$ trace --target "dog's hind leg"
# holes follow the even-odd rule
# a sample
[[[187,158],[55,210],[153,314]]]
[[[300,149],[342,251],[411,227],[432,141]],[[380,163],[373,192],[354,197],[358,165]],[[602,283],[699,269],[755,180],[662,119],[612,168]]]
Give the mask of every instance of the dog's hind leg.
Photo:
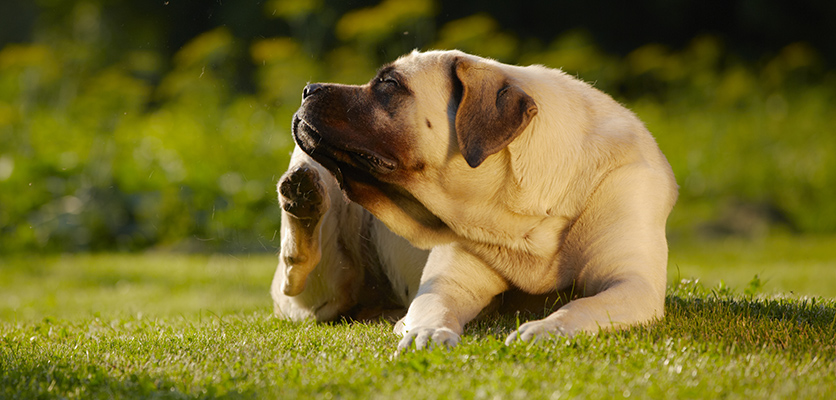
[[[278,184],[279,200],[282,210],[280,264],[278,273],[284,273],[280,290],[287,296],[296,296],[304,290],[307,277],[321,260],[321,245],[320,230],[324,216],[330,206],[330,199],[319,171],[306,157],[299,157],[295,155],[288,170],[280,179]]]
[[[288,170],[279,180],[277,187],[282,216],[280,249],[277,267],[271,287],[275,315],[279,318],[293,320],[314,319],[318,321],[328,321],[343,316],[357,304],[358,295],[364,282],[364,270],[360,255],[364,247],[362,237],[368,237],[366,212],[361,206],[347,202],[334,176],[326,169],[303,152],[297,147],[292,156]]]

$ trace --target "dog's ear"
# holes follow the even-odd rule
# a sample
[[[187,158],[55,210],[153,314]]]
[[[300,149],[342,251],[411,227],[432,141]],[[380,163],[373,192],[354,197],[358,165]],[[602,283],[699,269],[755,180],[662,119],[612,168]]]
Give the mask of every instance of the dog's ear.
[[[525,129],[538,110],[535,101],[518,86],[509,83],[508,78],[496,67],[484,62],[465,59],[457,59],[454,65],[454,73],[462,85],[461,99],[456,112],[455,126],[459,148],[468,164],[473,168],[477,167],[489,156],[503,149]]]

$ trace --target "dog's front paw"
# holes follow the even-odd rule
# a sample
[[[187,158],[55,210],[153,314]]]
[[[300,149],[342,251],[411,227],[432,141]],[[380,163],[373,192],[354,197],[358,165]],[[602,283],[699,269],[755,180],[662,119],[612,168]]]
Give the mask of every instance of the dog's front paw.
[[[315,225],[328,209],[328,202],[325,188],[317,170],[312,167],[303,165],[293,170],[289,171],[280,179],[279,186],[280,202],[284,211],[301,220],[311,220]]]
[[[461,340],[460,335],[448,328],[439,328],[419,327],[411,329],[405,333],[403,338],[398,345],[398,353],[408,350],[414,342],[416,349],[420,350],[426,348],[432,348],[437,345],[442,345],[448,348],[456,346]]]
[[[533,341],[550,340],[556,337],[570,337],[574,336],[570,332],[566,332],[559,321],[546,319],[527,322],[523,324],[505,340],[505,344],[510,345],[516,341],[521,341],[526,342]]]

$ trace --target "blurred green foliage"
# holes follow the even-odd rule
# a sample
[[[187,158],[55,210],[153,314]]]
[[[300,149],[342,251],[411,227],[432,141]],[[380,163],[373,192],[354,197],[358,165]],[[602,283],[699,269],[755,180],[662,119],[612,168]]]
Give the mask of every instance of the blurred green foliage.
[[[69,11],[58,24],[45,24],[30,42],[4,45],[0,51],[0,251],[135,250],[154,247],[201,250],[273,251],[278,245],[279,209],[275,200],[275,183],[286,167],[293,144],[288,129],[305,83],[317,81],[360,83],[370,79],[379,65],[415,48],[455,48],[515,64],[539,63],[565,71],[591,82],[634,110],[647,123],[672,165],[681,188],[680,200],[670,220],[672,238],[706,234],[766,235],[776,230],[807,233],[836,233],[836,74],[811,45],[799,41],[756,60],[738,58],[717,36],[699,36],[680,49],[650,42],[622,56],[607,53],[584,29],[565,32],[549,42],[515,35],[488,13],[477,13],[436,26],[439,5],[431,0],[384,0],[377,5],[344,10],[325,1],[271,0],[260,6],[263,19],[287,27],[287,34],[270,37],[241,38],[225,25],[214,26],[191,38],[172,54],[150,45],[112,50],[107,40],[119,30],[108,23],[107,1],[57,2]],[[134,29],[140,39],[160,35],[149,28]]]

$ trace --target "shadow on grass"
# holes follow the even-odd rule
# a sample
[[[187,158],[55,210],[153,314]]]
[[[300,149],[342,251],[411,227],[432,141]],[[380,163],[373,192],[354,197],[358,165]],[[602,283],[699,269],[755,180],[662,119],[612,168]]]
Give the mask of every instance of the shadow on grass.
[[[80,356],[66,358],[56,354],[41,354],[32,356],[31,350],[8,348],[9,353],[4,355],[0,372],[0,399],[30,399],[63,398],[94,399],[135,398],[174,399],[197,398],[242,399],[259,398],[257,388],[239,388],[236,378],[219,376],[216,380],[197,382],[186,372],[182,375],[168,376],[151,372],[161,367],[153,362],[153,356],[140,368],[150,371],[136,372],[136,365],[127,365],[119,366],[90,352],[88,361],[79,362]],[[28,353],[25,357],[16,356]]]
[[[0,398],[19,399],[60,398],[82,398],[87,399],[110,398],[160,398],[165,399],[194,398],[196,393],[202,396],[217,397],[218,393],[184,391],[182,386],[169,379],[152,376],[151,374],[139,374],[133,373],[120,377],[121,372],[111,366],[89,363],[68,363],[60,360],[46,359],[32,359],[22,362],[14,362],[19,360],[15,360],[3,366],[2,383],[0,391]]]
[[[108,375],[106,368],[94,365],[75,367],[83,369],[86,375],[73,375],[56,372],[47,374],[43,368],[13,369],[4,372],[3,386],[0,390],[0,398],[15,399],[68,398],[94,399],[133,398],[171,399],[202,398],[229,399],[255,399],[260,398],[258,390],[250,389],[242,391],[223,389],[223,385],[188,388],[171,380],[147,374],[132,374],[123,378]]]
[[[836,301],[816,299],[737,297],[730,295],[717,295],[705,292],[697,295],[679,292],[666,296],[666,315],[664,319],[648,325],[635,327],[622,331],[602,333],[601,337],[616,336],[633,341],[647,340],[657,342],[669,339],[684,339],[722,349],[728,352],[750,352],[766,349],[790,351],[794,357],[806,354],[836,359]],[[465,334],[475,337],[493,337],[502,341],[522,323],[544,317],[547,313],[520,313],[515,315],[504,314],[473,322],[466,327]]]

